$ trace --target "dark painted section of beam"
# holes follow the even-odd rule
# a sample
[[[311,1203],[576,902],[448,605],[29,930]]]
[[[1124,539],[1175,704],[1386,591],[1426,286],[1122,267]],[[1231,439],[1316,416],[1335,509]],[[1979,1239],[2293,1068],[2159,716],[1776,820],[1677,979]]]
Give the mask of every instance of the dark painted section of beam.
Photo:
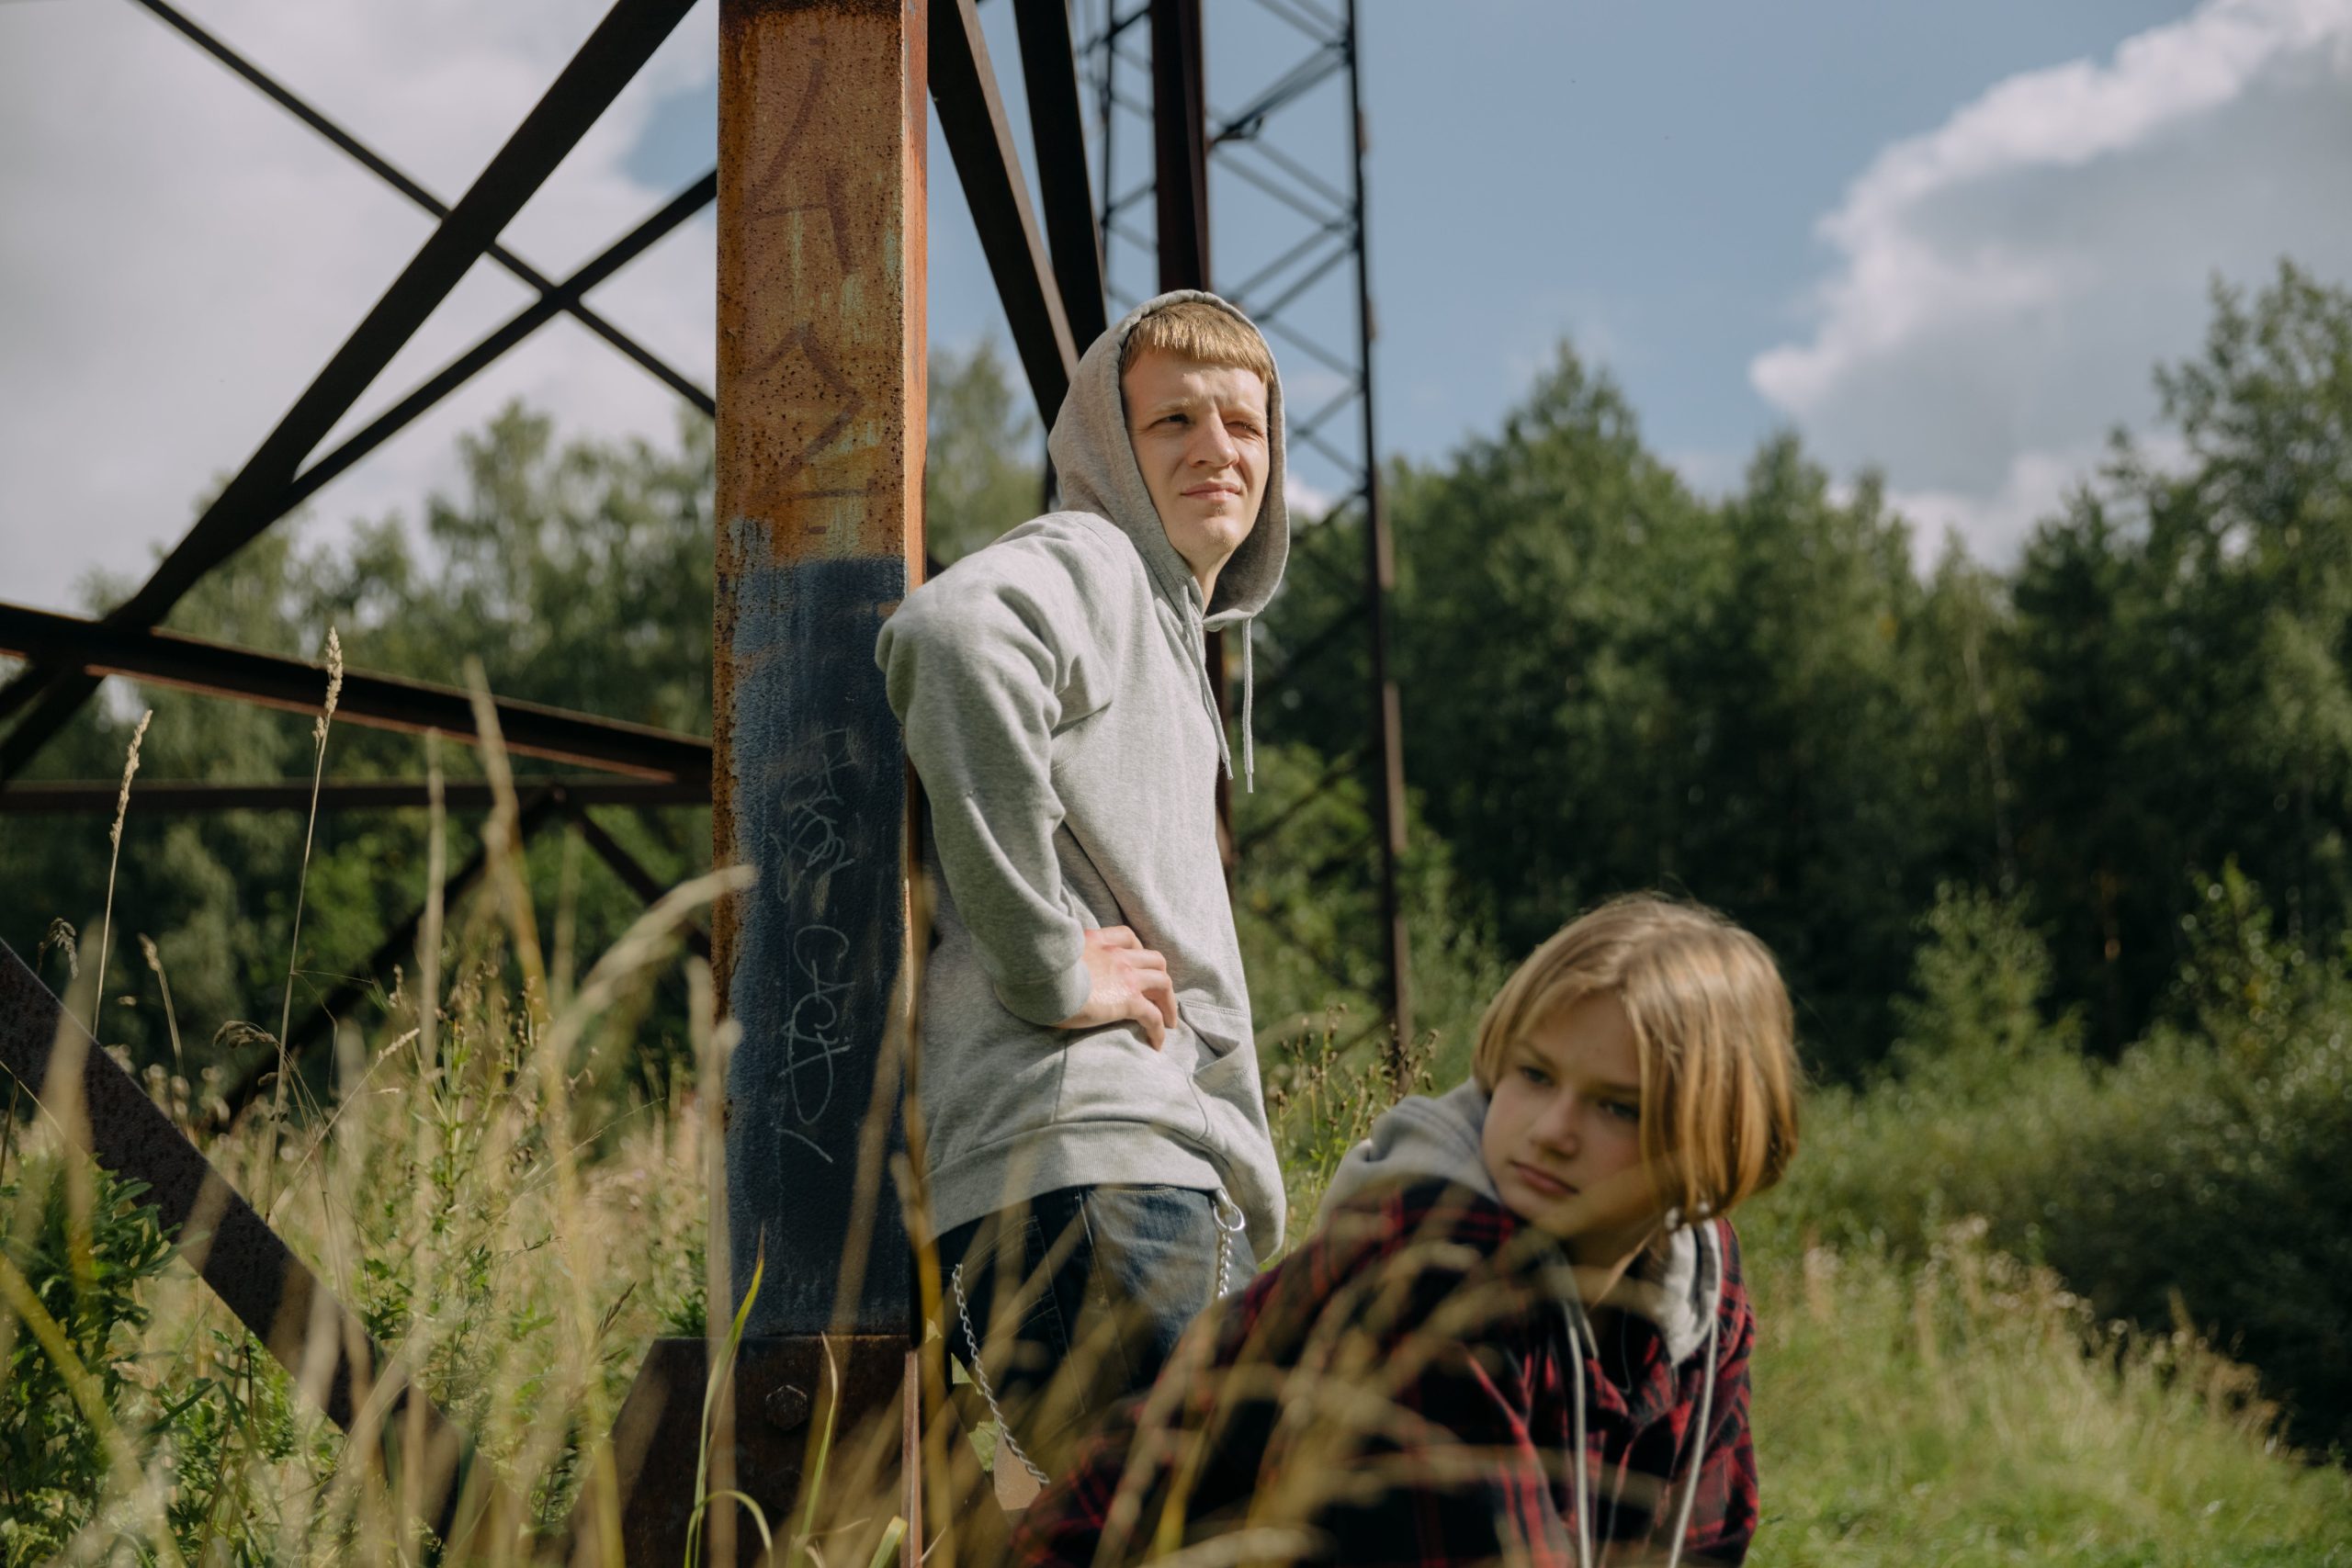
[[[734,584],[733,840],[724,858],[757,867],[756,909],[746,911],[735,934],[727,1002],[746,1043],[731,1060],[727,1149],[734,1256],[741,1271],[760,1251],[792,1267],[771,1267],[754,1312],[763,1332],[818,1332],[841,1325],[864,1333],[901,1330],[908,1320],[907,1248],[894,1202],[882,1201],[860,1297],[836,1313],[832,1268],[846,1249],[860,1134],[873,1093],[905,942],[900,808],[907,761],[872,651],[882,620],[906,592],[903,562],[888,558],[809,561],[744,569]]]
[[[314,802],[309,780],[269,783],[141,782],[134,787],[141,815],[199,814],[228,811],[307,811]],[[577,807],[680,807],[708,805],[708,788],[701,783],[627,779],[600,775],[526,775],[514,778],[514,793],[523,799],[553,788]],[[0,788],[0,816],[111,815],[118,807],[119,781],[18,782]],[[421,779],[328,781],[318,787],[316,804],[322,813],[415,809],[429,805],[429,783]],[[443,782],[444,807],[453,812],[484,811],[495,804],[493,786],[481,780],[455,780]]]
[[[1095,218],[1089,170],[1083,112],[1067,0],[1013,0],[1039,186],[1039,199],[1071,339],[1081,354],[1108,326],[1101,237]]]
[[[0,1068],[31,1094],[53,1101],[61,1087],[49,1082],[59,1050],[81,1064],[80,1092],[93,1157],[119,1177],[141,1182],[172,1244],[272,1356],[302,1384],[304,1358],[316,1339],[333,1355],[321,1407],[338,1427],[349,1431],[358,1397],[377,1381],[387,1359],[361,1325],[114,1059],[97,1045],[12,950],[0,942]],[[427,1519],[447,1535],[472,1442],[425,1399]],[[405,1389],[393,1398],[384,1430],[396,1435],[408,1402],[424,1396]]]
[[[82,619],[0,603],[0,651],[96,676],[117,674],[307,714],[320,711],[328,681],[324,666],[169,633]],[[494,700],[505,747],[512,752],[708,787],[710,743],[673,732],[503,698]],[[346,670],[337,708],[337,720],[414,733],[433,728],[468,741],[476,735],[470,694],[460,688]]]
[[[143,586],[106,618],[114,626],[154,626],[201,578],[276,520],[273,503],[295,479],[298,467],[349,410],[591,128],[690,7],[691,0],[618,0],[521,125],[328,364]],[[96,688],[96,678],[36,667],[0,693],[0,716],[40,699],[0,745],[0,781],[16,776]]]
[[[1043,423],[1050,427],[1075,373],[1078,354],[1065,312],[1063,292],[1035,222],[973,0],[930,0],[930,84],[943,134],[950,151]]]

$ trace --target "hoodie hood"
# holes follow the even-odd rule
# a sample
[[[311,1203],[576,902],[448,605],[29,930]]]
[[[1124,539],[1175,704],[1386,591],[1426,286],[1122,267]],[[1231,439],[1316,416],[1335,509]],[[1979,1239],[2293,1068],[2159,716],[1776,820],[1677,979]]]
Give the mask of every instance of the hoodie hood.
[[[1176,303],[1197,300],[1223,310],[1263,341],[1254,323],[1231,303],[1203,290],[1175,290],[1148,299],[1089,345],[1053,425],[1048,448],[1063,508],[1103,516],[1125,534],[1145,562],[1155,593],[1179,614],[1199,663],[1205,665],[1204,633],[1241,624],[1244,785],[1254,785],[1254,646],[1246,623],[1263,609],[1280,584],[1289,550],[1283,400],[1279,375],[1268,379],[1268,457],[1265,493],[1250,534],[1218,574],[1213,600],[1204,606],[1192,571],[1170,542],[1136,463],[1127,428],[1120,380],[1120,360],[1128,335],[1143,318]],[[1217,697],[1203,668],[1201,687],[1216,728],[1224,773],[1233,774]]]
[[[1263,340],[1253,321],[1229,302],[1204,291],[1176,290],[1146,300],[1087,348],[1050,433],[1049,450],[1063,507],[1102,515],[1125,532],[1148,565],[1157,592],[1181,605],[1198,599],[1193,574],[1166,536],[1135,457],[1125,417],[1119,363],[1126,338],[1142,319],[1174,304],[1198,300],[1222,310]],[[1218,575],[1214,599],[1205,608],[1206,628],[1215,631],[1261,612],[1280,584],[1290,546],[1284,493],[1285,458],[1282,391],[1278,376],[1268,383],[1269,450],[1264,497],[1250,533]]]
[[[1431,1180],[1448,1181],[1499,1203],[1498,1193],[1483,1160],[1482,1134],[1488,1100],[1473,1078],[1438,1097],[1411,1096],[1381,1115],[1367,1138],[1350,1150],[1332,1177],[1317,1218],[1318,1229],[1341,1206],[1376,1188]],[[1720,1246],[1704,1245],[1699,1226],[1682,1225],[1669,1231],[1663,1256],[1646,1251],[1629,1271],[1623,1286],[1631,1306],[1657,1323],[1670,1359],[1679,1365],[1701,1349],[1715,1319],[1724,1284]]]

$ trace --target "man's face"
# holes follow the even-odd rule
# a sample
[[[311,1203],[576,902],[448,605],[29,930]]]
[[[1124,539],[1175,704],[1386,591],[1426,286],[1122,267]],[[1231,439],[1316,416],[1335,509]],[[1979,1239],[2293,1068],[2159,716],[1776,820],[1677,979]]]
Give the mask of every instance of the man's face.
[[[1256,373],[1239,367],[1207,365],[1159,348],[1140,354],[1123,377],[1122,385],[1132,448],[1166,535],[1207,595],[1220,569],[1250,535],[1262,501],[1270,459],[1266,385]]]
[[[1605,1266],[1629,1255],[1645,1240],[1659,1220],[1662,1204],[1640,1151],[1641,1091],[1639,1060],[1631,1022],[1614,994],[1592,992],[1541,1020],[1506,1052],[1498,1068],[1481,1140],[1482,1158],[1506,1208],[1566,1240],[1570,1256],[1579,1264]]]

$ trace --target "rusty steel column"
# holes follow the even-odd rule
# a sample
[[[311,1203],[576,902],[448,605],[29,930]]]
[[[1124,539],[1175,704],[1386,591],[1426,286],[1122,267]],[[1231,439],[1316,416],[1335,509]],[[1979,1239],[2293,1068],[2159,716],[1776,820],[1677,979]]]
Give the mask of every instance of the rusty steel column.
[[[734,1383],[734,1482],[769,1508],[797,1491],[802,1438],[821,1426],[823,1345],[842,1367],[842,1428],[899,1409],[910,1343],[910,1260],[896,1192],[867,1122],[898,1142],[897,1066],[885,1051],[908,941],[906,759],[873,654],[879,626],[919,576],[925,400],[927,9],[923,0],[720,0],[716,615],[712,793],[716,863],[756,867],[758,885],[714,910],[713,952],[718,997],[741,1031],[727,1082],[726,1178],[733,1300],[707,1305],[721,1325],[765,1261]],[[663,1340],[649,1360],[615,1437],[622,1470],[643,1479],[624,1525],[629,1561],[676,1560],[694,1473],[703,1340]]]
[[[721,11],[717,604],[713,804],[716,860],[757,867],[757,891],[720,906],[713,934],[719,990],[743,1032],[729,1084],[729,1167],[735,1278],[741,1291],[763,1242],[769,1264],[750,1333],[906,1332],[908,1276],[895,1200],[877,1205],[869,1267],[853,1299],[835,1302],[859,1145],[906,939],[904,750],[873,655],[877,629],[919,574],[924,410],[926,55],[923,6],[894,0],[731,0]]]

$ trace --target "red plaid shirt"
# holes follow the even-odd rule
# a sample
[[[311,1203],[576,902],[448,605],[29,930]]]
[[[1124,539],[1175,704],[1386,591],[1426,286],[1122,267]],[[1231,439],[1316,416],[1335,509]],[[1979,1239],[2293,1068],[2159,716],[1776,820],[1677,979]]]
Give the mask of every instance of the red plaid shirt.
[[[1507,1561],[1537,1568],[1575,1568],[1577,1498],[1571,1342],[1555,1275],[1562,1254],[1493,1201],[1431,1182],[1365,1198],[1190,1331],[1153,1390],[1114,1409],[1069,1474],[1041,1495],[1017,1525],[1012,1560],[1024,1565],[1125,1563],[1239,1529],[1269,1531],[1239,1551],[1239,1561],[1427,1568]],[[1758,1517],[1757,1474],[1748,1431],[1748,1359],[1756,1331],[1730,1225],[1722,1224],[1724,1272],[1714,1351],[1673,1363],[1657,1326],[1635,1313],[1605,1314],[1591,1347],[1581,1347],[1586,1487],[1596,1562],[1661,1562],[1685,1489],[1695,1486],[1683,1562],[1741,1562]],[[1693,1477],[1691,1431],[1705,1379],[1714,1379],[1710,1428]]]

